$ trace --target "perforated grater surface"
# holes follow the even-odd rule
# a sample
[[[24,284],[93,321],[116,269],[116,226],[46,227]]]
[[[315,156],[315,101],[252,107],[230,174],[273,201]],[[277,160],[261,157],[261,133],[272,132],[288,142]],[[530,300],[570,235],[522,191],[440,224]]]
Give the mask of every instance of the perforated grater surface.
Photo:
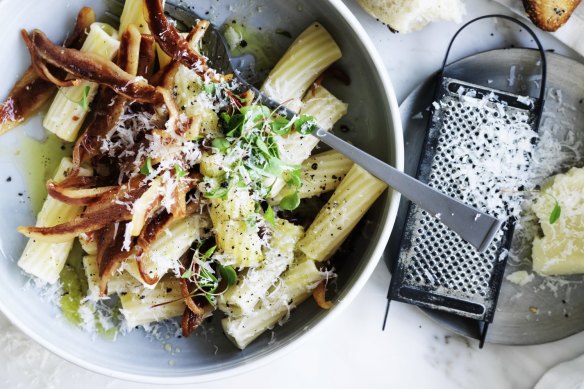
[[[479,338],[483,344],[489,324],[493,320],[506,263],[506,253],[510,246],[514,223],[512,216],[518,212],[504,198],[501,188],[521,186],[522,172],[527,171],[530,153],[541,116],[545,86],[545,56],[541,45],[531,30],[522,23],[506,16],[490,15],[473,20],[462,27],[455,35],[447,51],[442,70],[438,78],[437,91],[426,133],[425,144],[418,165],[417,179],[441,191],[501,219],[509,219],[502,230],[485,252],[480,253],[440,222],[440,215],[431,215],[414,204],[410,204],[401,240],[399,254],[393,270],[388,299],[404,302],[472,319],[481,323]],[[542,79],[539,99],[525,97],[448,77],[445,70],[449,51],[458,34],[472,22],[491,17],[501,17],[519,24],[534,38],[541,54]],[[497,159],[517,164],[517,171],[501,171]],[[488,164],[479,178],[471,172],[484,164]],[[517,149],[517,141],[524,143]]]

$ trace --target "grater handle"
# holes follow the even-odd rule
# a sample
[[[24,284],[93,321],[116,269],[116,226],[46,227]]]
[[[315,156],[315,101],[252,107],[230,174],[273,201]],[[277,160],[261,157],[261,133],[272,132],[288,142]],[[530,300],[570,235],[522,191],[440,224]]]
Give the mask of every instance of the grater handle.
[[[443,60],[442,67],[439,73],[440,78],[444,77],[451,50],[455,41],[462,31],[466,29],[470,25],[482,20],[496,18],[503,19],[516,24],[523,28],[532,38],[536,45],[541,57],[541,82],[539,88],[539,96],[535,111],[536,113],[534,125],[535,129],[539,128],[540,121],[543,115],[543,110],[545,98],[546,88],[545,89],[547,74],[547,62],[544,48],[534,31],[524,23],[510,16],[497,14],[491,14],[478,17],[466,23],[455,33],[448,46],[445,56]]]
[[[319,128],[313,135],[323,142],[338,151],[387,184],[407,198],[437,218],[466,241],[482,252],[487,249],[503,222],[475,208],[465,204],[436,190],[374,157],[334,135]]]

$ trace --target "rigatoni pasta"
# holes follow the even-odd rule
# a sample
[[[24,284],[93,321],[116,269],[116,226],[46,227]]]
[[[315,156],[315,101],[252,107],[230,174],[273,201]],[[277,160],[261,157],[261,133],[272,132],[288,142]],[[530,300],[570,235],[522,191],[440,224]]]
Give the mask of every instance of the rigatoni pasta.
[[[332,64],[341,58],[342,54],[339,47],[324,27],[318,23],[314,23],[305,30],[294,42],[272,70],[262,86],[261,91],[276,100],[281,102],[289,108],[296,110],[301,106],[300,101],[314,81]]]
[[[54,133],[62,139],[70,142],[75,141],[80,130],[84,120],[88,113],[89,107],[97,92],[98,84],[87,81],[83,81],[78,86],[64,87],[60,88],[49,109],[43,122],[43,126],[48,130]],[[107,59],[112,59],[116,52],[119,46],[118,34],[114,28],[104,23],[95,23],[91,25],[89,33],[81,50],[85,52],[89,52]]]
[[[262,92],[299,113],[290,119],[261,104],[252,91],[241,91],[231,75],[218,74],[201,54],[200,42],[210,25],[201,20],[189,31],[180,32],[165,17],[159,0],[127,0],[121,16],[119,32],[106,24],[94,23],[81,50],[59,47],[36,29],[27,36],[34,67],[60,87],[43,124],[65,141],[75,142],[71,158],[63,161],[36,225],[18,229],[31,238],[18,265],[32,275],[51,283],[60,280],[67,289],[74,290],[61,305],[66,317],[94,318],[105,305],[112,311],[111,322],[130,329],[179,316],[182,333],[186,337],[216,310],[224,311],[223,328],[228,337],[241,349],[285,318],[314,291],[321,297],[325,281],[334,276],[327,261],[386,186],[336,151],[316,151],[318,140],[311,134],[318,128],[328,131],[347,113],[348,106],[320,84],[328,67],[342,57],[338,45],[322,25],[314,22],[297,38],[263,83]],[[307,199],[333,192],[325,207],[308,217],[301,215]],[[76,239],[83,253],[77,260],[68,256]],[[329,309],[320,297],[314,299],[322,308]],[[155,62],[154,44],[158,50],[158,66]],[[46,64],[60,72],[52,75]]]
[[[52,284],[58,281],[60,273],[70,252],[74,242],[73,239],[60,243],[44,242],[30,238],[18,262],[18,266],[28,273],[36,277],[41,280]],[[65,204],[49,196],[45,201],[37,217],[36,226],[48,227],[67,222],[77,217],[83,210],[83,206]],[[63,181],[67,174],[71,169],[73,165],[69,158],[63,158],[53,178],[55,182]],[[91,170],[83,169],[80,173],[81,175],[88,176],[92,174]]]
[[[341,244],[368,209],[387,187],[385,183],[374,177],[358,165],[354,165],[351,169],[307,230],[305,235],[299,242],[297,248],[308,260],[326,261]]]

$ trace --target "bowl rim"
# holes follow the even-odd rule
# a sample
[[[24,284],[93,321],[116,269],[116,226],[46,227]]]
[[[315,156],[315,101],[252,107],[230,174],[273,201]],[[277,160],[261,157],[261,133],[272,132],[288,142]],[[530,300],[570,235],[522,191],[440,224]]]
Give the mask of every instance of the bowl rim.
[[[396,218],[401,194],[391,189],[388,195],[390,201],[383,227],[379,238],[367,264],[343,299],[339,301],[335,308],[299,337],[271,353],[255,360],[217,372],[189,375],[177,377],[159,376],[147,376],[134,373],[128,373],[104,367],[78,357],[61,348],[55,343],[49,341],[38,335],[15,315],[0,301],[0,309],[10,322],[40,345],[54,354],[76,365],[93,372],[117,379],[147,384],[168,384],[172,385],[201,383],[223,379],[245,373],[266,365],[297,348],[311,337],[320,329],[336,318],[352,301],[362,289],[378,264],[388,240]],[[330,3],[345,20],[364,46],[379,77],[384,94],[392,113],[391,122],[393,129],[393,153],[394,165],[398,170],[403,171],[404,165],[404,153],[403,134],[401,118],[396,96],[386,68],[380,55],[367,33],[356,17],[345,4],[340,1],[330,1]]]

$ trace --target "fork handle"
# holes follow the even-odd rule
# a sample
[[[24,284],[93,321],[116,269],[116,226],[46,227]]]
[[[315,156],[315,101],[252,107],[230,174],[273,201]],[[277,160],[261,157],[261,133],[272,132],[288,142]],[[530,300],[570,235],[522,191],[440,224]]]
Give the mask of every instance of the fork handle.
[[[373,175],[386,183],[414,203],[436,217],[444,224],[459,235],[462,239],[474,246],[479,252],[485,251],[495,237],[502,225],[502,221],[486,213],[438,191],[387,164],[327,131],[319,127],[312,135],[339,152]],[[296,116],[295,112],[279,104],[254,88],[254,91],[259,98],[261,103],[273,109],[277,109],[278,113],[290,119]]]
[[[481,252],[487,249],[503,222],[475,208],[465,204],[436,190],[374,157],[329,132],[319,128],[312,134],[317,138],[350,159],[376,177],[389,185],[410,200],[434,216]]]

